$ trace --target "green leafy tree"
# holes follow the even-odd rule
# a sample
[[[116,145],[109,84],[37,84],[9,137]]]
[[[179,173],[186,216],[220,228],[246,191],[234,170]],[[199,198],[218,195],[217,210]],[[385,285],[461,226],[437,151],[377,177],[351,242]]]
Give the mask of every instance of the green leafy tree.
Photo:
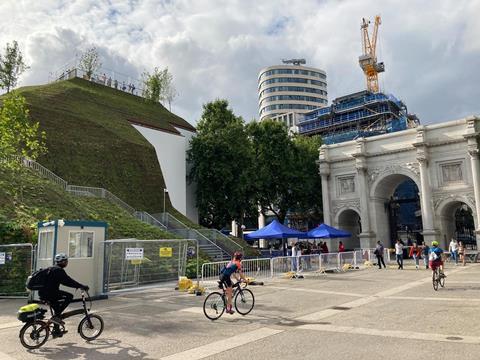
[[[191,165],[190,180],[195,182],[197,187],[196,196],[201,223],[207,226],[221,228],[234,219],[241,223],[245,215],[255,211],[255,204],[252,197],[251,180],[252,175],[251,158],[251,149],[245,128],[243,119],[234,115],[233,111],[229,109],[227,100],[217,100],[203,105],[203,113],[197,127],[197,135],[192,139],[188,153],[188,159]]]
[[[295,193],[296,204],[293,210],[303,218],[309,220],[314,223],[320,222],[322,218],[322,198],[321,179],[317,162],[319,154],[319,149],[322,143],[320,136],[307,137],[305,136],[297,136],[293,138],[293,143],[296,149],[295,154],[297,158],[295,161],[295,167],[300,170],[295,172],[296,179],[292,187]]]
[[[101,68],[102,64],[100,60],[100,56],[95,46],[86,50],[81,56],[79,64],[79,68],[85,72],[85,76],[87,79],[91,79],[92,75]]]
[[[7,43],[4,55],[0,55],[0,86],[2,89],[6,89],[7,93],[17,85],[18,79],[21,74],[29,68],[25,63],[21,52],[16,41],[13,41],[13,44]]]
[[[39,130],[39,123],[31,120],[25,98],[15,91],[8,94],[2,98],[2,106],[0,109],[0,167],[4,167],[12,169],[17,169],[21,166],[18,161],[18,157],[22,157],[34,159],[46,152],[45,139],[45,133]]]
[[[166,101],[169,103],[169,107],[176,96],[176,90],[173,83],[173,75],[169,72],[168,68],[160,70],[156,67],[151,75],[149,72],[144,72],[142,75],[142,79],[144,86],[143,92],[143,96],[147,99],[153,102],[162,102]]]
[[[297,193],[296,188],[301,185],[295,183],[296,177],[296,172],[301,171],[296,165],[297,155],[297,151],[285,125],[281,123],[269,120],[265,120],[261,122],[252,122],[247,126],[253,150],[253,172],[254,176],[252,179],[255,190],[255,198],[261,208],[261,212],[265,214],[269,211],[273,212],[279,221],[283,223],[288,211],[297,206],[297,200],[295,197]]]

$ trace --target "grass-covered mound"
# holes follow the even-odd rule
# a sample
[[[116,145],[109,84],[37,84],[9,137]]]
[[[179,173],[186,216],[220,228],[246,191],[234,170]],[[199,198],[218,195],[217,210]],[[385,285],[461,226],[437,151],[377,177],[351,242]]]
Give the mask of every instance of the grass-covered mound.
[[[40,129],[46,132],[48,153],[40,158],[39,162],[66,180],[69,184],[100,187],[104,187],[137,209],[153,213],[162,211],[164,181],[154,148],[135,130],[131,123],[140,123],[170,132],[177,133],[172,124],[191,130],[195,129],[183,119],[171,113],[160,104],[149,103],[139,97],[81,79],[75,79],[39,86],[25,87],[18,90],[26,98],[31,117],[40,123]]]

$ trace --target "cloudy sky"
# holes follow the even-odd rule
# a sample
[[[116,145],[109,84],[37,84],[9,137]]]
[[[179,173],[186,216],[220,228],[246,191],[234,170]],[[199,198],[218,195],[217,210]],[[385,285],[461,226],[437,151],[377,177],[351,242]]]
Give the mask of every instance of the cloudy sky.
[[[373,18],[377,13],[382,16],[377,53],[380,61],[385,61],[386,70],[380,81],[382,89],[404,100],[410,111],[417,114],[424,124],[460,118],[470,114],[480,114],[480,0],[432,0],[428,1],[398,0],[261,0],[124,0],[0,0],[0,46],[17,39],[31,69],[21,78],[21,85],[46,83],[53,72],[75,59],[75,55],[94,45],[99,49],[104,67],[138,79],[143,71],[157,67],[170,69],[179,95],[175,101],[172,110],[194,124],[200,116],[203,103],[218,98],[228,99],[235,113],[248,121],[257,117],[257,75],[262,67],[280,63],[282,58],[307,58],[307,65],[323,69],[327,72],[329,99],[364,89],[365,81],[357,60],[361,52],[360,24],[362,17]]]

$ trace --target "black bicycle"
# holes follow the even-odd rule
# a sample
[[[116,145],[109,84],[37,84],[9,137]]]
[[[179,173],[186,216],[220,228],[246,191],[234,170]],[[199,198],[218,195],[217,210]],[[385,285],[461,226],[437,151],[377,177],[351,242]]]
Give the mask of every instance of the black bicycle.
[[[31,312],[23,313],[19,313],[19,320],[26,322],[20,331],[19,336],[21,344],[28,349],[35,349],[44,345],[53,329],[54,325],[59,325],[61,333],[65,333],[64,319],[77,315],[85,315],[79,323],[77,331],[84,340],[91,341],[97,338],[103,332],[104,324],[102,317],[96,314],[89,313],[92,306],[89,294],[82,291],[81,296],[82,308],[63,313],[60,317],[62,321],[58,321],[55,317],[50,303],[43,301],[36,302],[44,305],[48,305],[52,316],[48,319],[44,321],[47,310],[43,308],[38,308]],[[87,299],[91,304],[87,308]]]
[[[223,282],[219,281],[219,286],[222,290],[222,293],[218,292],[211,292],[206,298],[203,305],[203,311],[206,317],[211,320],[216,320],[222,316],[227,306],[226,286]],[[253,293],[248,289],[246,289],[247,283],[238,282],[233,285],[233,290],[232,297],[234,301],[235,308],[238,313],[244,316],[251,312],[254,306],[255,300]],[[242,287],[240,284],[246,284]]]
[[[445,278],[443,273],[441,272],[439,267],[437,266],[435,270],[433,271],[432,275],[432,279],[433,287],[435,291],[438,291],[438,286],[444,287],[445,285]]]

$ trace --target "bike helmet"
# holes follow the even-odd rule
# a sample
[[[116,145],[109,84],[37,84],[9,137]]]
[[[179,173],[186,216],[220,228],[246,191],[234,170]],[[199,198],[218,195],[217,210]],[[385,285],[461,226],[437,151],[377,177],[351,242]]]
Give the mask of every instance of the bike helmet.
[[[66,261],[68,260],[68,256],[66,254],[62,253],[57,253],[59,254],[56,254],[54,259],[56,263],[57,263],[61,262]]]
[[[242,260],[243,256],[244,255],[240,252],[238,251],[233,254],[233,258],[237,260]]]
[[[432,241],[432,246],[438,246],[439,245],[438,241]]]

